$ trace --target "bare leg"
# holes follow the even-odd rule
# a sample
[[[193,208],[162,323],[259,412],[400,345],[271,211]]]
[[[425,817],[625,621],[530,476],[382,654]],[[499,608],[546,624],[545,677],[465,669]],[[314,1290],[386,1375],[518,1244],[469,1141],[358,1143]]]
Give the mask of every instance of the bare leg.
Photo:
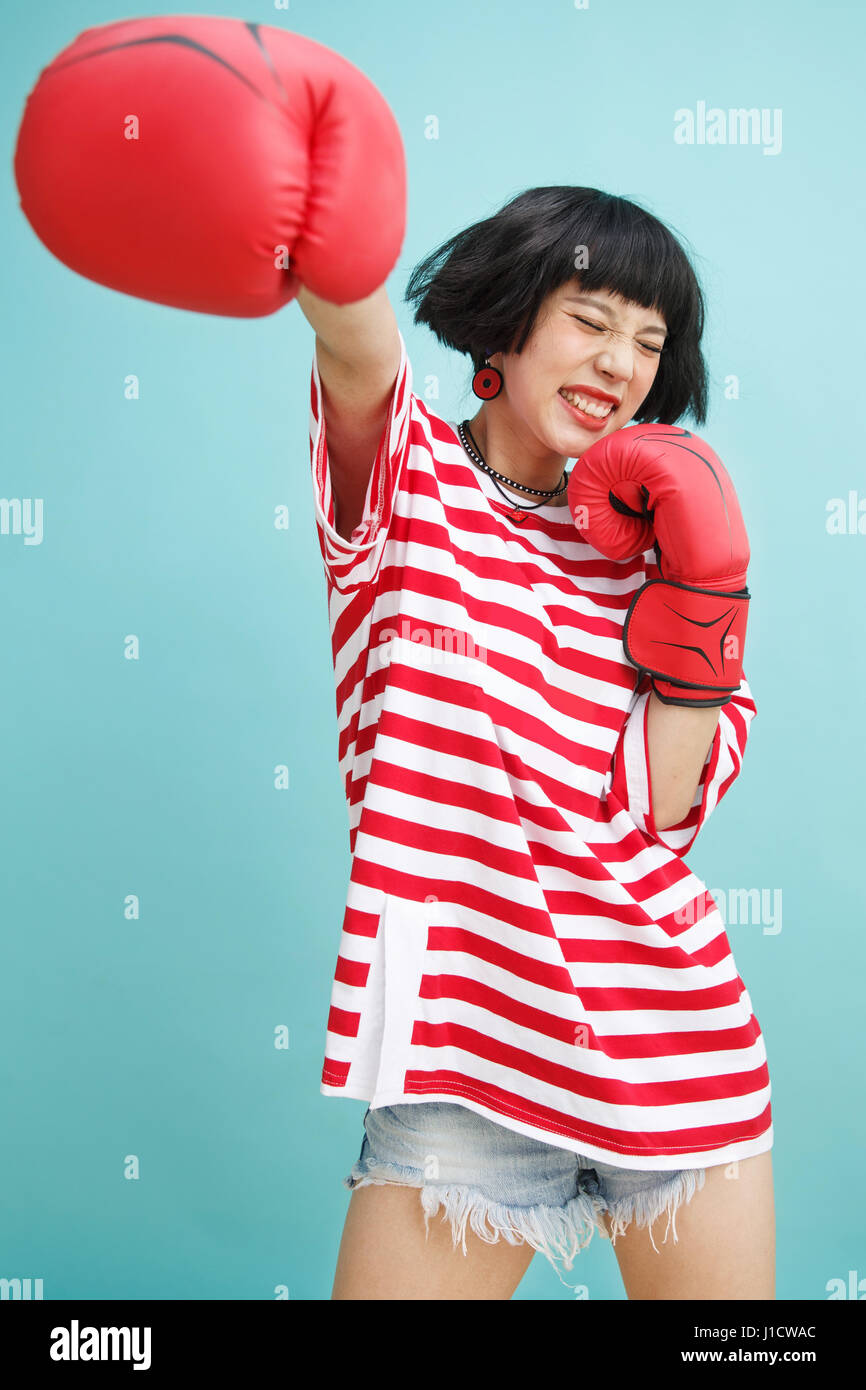
[[[460,1245],[454,1248],[450,1224],[440,1211],[430,1219],[427,1237],[419,1189],[391,1183],[358,1187],[352,1191],[341,1242],[331,1300],[510,1300],[536,1251],[526,1243],[510,1245],[501,1235],[496,1243],[486,1243],[466,1224],[466,1256]]]
[[[704,1186],[676,1211],[677,1244],[667,1226],[668,1216],[659,1217],[652,1228],[657,1250],[653,1250],[648,1229],[631,1226],[613,1242],[628,1300],[775,1300],[775,1220],[771,1151],[738,1162],[708,1167]]]

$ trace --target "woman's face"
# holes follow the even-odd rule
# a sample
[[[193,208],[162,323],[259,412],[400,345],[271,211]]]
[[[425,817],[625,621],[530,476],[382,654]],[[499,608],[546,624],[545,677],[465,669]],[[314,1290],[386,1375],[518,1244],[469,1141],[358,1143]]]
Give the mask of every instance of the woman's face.
[[[666,336],[666,322],[658,312],[624,300],[618,295],[603,290],[585,291],[573,280],[550,295],[521,354],[497,353],[489,360],[503,371],[505,386],[498,400],[507,399],[507,405],[549,449],[564,457],[576,458],[597,439],[627,425],[649,393],[659,368],[659,355]],[[586,387],[583,397],[586,413],[574,401]],[[606,415],[606,398],[612,402]]]

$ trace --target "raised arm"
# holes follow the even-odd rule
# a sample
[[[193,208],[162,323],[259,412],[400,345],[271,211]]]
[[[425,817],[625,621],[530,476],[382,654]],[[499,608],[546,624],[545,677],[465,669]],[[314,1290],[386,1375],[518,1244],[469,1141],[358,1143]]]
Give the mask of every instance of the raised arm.
[[[332,492],[335,506],[336,530],[347,540],[362,516],[364,500],[401,359],[399,329],[384,283],[367,298],[340,306],[318,297],[302,285],[296,300],[315,333],[315,352],[322,388]]]

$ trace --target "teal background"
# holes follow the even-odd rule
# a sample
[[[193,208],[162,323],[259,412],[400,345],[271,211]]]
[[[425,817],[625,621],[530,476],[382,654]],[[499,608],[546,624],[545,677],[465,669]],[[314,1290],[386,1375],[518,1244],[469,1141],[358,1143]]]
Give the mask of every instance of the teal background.
[[[56,0],[5,8],[0,102],[7,175],[0,183],[4,234],[2,496],[44,498],[43,544],[0,534],[3,602],[0,1002],[0,1276],[43,1278],[45,1298],[165,1298],[328,1299],[348,1195],[340,1181],[359,1151],[365,1104],[319,1094],[327,1010],[349,869],[347,817],[336,761],[336,720],[324,577],[315,533],[307,435],[313,332],[294,304],[266,320],[238,321],[175,311],[114,293],[74,275],[44,250],[19,210],[11,163],[22,105],[40,70],[84,28],[148,11],[147,6]],[[864,898],[862,693],[866,676],[861,614],[866,536],[827,533],[828,499],[866,496],[862,442],[851,428],[863,372],[862,10],[749,0],[696,9],[688,0],[467,5],[461,0],[414,7],[395,1],[220,5],[200,8],[299,31],[335,48],[370,75],[394,109],[406,144],[410,199],[407,236],[389,284],[421,394],[428,373],[440,377],[439,414],[472,413],[468,365],[412,325],[402,297],[409,270],[432,246],[525,188],[551,183],[588,184],[640,200],[685,238],[708,296],[712,413],[703,431],[732,473],[750,534],[752,607],[745,669],[759,707],[742,775],[698,838],[688,862],[710,887],[783,890],[783,930],[730,924],[729,939],[766,1038],[773,1089],[779,1298],[827,1299],[828,1280],[866,1276],[862,1191]],[[697,105],[783,109],[783,150],[674,143],[674,111]],[[610,1245],[597,1239],[576,1261],[592,1300],[625,1298]],[[515,1297],[542,1301],[571,1297],[539,1256]],[[140,637],[140,661],[123,659],[124,637]],[[140,895],[141,919],[125,920],[124,898]],[[123,398],[127,374],[140,376],[140,400]],[[290,507],[289,531],[273,529],[277,505]],[[140,1180],[124,1179],[126,1155],[139,1156]],[[727,375],[740,378],[740,399],[724,398]],[[274,789],[277,765],[289,766],[289,789]],[[424,138],[429,114],[439,116],[440,139]]]

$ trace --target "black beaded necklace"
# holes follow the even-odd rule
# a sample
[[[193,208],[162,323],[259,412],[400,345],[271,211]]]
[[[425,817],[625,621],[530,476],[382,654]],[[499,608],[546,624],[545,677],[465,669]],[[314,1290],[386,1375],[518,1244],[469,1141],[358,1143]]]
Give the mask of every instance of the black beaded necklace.
[[[514,521],[520,523],[524,521],[529,511],[534,510],[543,505],[550,499],[559,495],[568,487],[568,478],[564,469],[559,485],[550,491],[532,488],[518,483],[493,469],[483,458],[471,432],[468,419],[458,424],[458,434],[465,450],[476,465],[486,471],[493,479],[495,485],[507,503],[511,504],[513,509],[508,515]],[[542,498],[540,503],[523,505],[507,495],[503,490],[498,479],[515,487],[520,487],[525,491]],[[472,444],[467,443],[467,434]]]

